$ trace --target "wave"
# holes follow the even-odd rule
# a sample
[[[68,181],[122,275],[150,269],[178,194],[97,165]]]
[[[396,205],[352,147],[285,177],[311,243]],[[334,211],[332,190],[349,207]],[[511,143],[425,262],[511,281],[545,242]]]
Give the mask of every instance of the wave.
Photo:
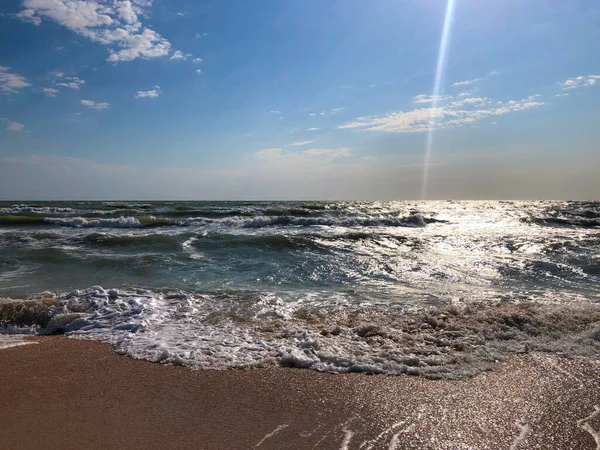
[[[53,207],[43,206],[21,205],[14,205],[9,208],[0,208],[0,214],[5,215],[11,215],[34,214],[42,215],[55,214],[62,214],[69,213],[73,212],[73,209],[69,207]]]
[[[106,218],[102,219],[78,217],[60,218],[44,218],[44,222],[48,224],[68,227],[81,228],[101,228],[105,227],[112,228],[140,228],[145,226],[138,218],[121,216],[117,218]]]
[[[532,217],[530,218],[523,218],[522,221],[529,224],[536,224],[542,226],[552,226],[575,227],[589,228],[600,227],[600,220],[592,218],[570,218],[570,219],[558,217]],[[594,217],[594,216],[590,214],[590,217]]]
[[[357,232],[329,234],[325,233],[305,233],[293,235],[281,234],[256,235],[251,234],[211,233],[202,233],[186,232],[178,234],[156,234],[116,235],[105,233],[93,233],[83,238],[83,243],[96,246],[118,247],[123,246],[159,246],[178,247],[182,245],[186,248],[214,246],[221,247],[255,246],[259,247],[282,248],[320,247],[322,241],[340,242],[345,241],[375,241],[383,239],[391,239],[406,243],[407,237],[377,233]],[[44,238],[55,238],[52,234]]]
[[[30,326],[39,334],[64,333],[72,338],[96,339],[111,343],[119,353],[155,362],[186,365],[206,369],[220,369],[282,366],[306,368],[327,372],[361,372],[375,374],[409,374],[435,378],[466,378],[492,368],[496,362],[516,353],[537,351],[596,358],[600,350],[600,305],[592,302],[575,302],[571,304],[514,303],[510,302],[459,304],[433,308],[407,309],[392,305],[368,305],[355,303],[344,297],[303,296],[296,292],[285,297],[273,292],[167,292],[138,289],[122,291],[96,286],[62,295],[48,306],[31,308],[8,307],[3,314],[6,330]]]
[[[425,218],[419,214],[401,217],[308,217],[310,218],[287,216],[265,217],[261,216],[250,219],[245,219],[233,218],[210,222],[202,218],[193,218],[187,219],[181,223],[187,225],[201,225],[209,223],[230,226],[235,226],[243,228],[260,228],[272,226],[311,226],[368,227],[386,226],[390,227],[405,226],[417,226],[422,227],[428,224],[442,221],[431,218]]]
[[[146,216],[123,216],[111,218],[59,217],[0,216],[0,225],[24,226],[29,225],[53,225],[76,228],[134,228],[176,226],[186,227],[193,226],[207,226],[249,228],[259,228],[277,226],[300,226],[304,227],[315,226],[364,227],[422,227],[428,224],[445,221],[430,218],[426,218],[419,214],[400,217],[358,217],[330,216],[316,217],[276,216],[257,216],[250,218],[237,216],[218,219],[202,217],[193,217],[185,219],[175,219],[166,217]]]
[[[177,246],[178,242],[177,239],[183,237],[191,237],[196,235],[193,233],[188,233],[180,235],[156,234],[132,235],[114,235],[102,233],[94,233],[85,237],[83,241],[88,244],[104,246],[131,246],[148,245],[152,246],[161,245],[166,245]]]
[[[102,205],[112,208],[121,209],[149,209],[154,207],[154,205],[150,203],[134,203],[112,202],[103,202]]]
[[[31,225],[44,225],[45,221],[44,217],[29,216],[9,215],[0,216],[0,225],[10,226]]]

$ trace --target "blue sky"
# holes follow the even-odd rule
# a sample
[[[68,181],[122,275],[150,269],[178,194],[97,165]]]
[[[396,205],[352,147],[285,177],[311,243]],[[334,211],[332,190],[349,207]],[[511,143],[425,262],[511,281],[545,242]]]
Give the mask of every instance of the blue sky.
[[[23,0],[0,5],[0,199],[325,199],[332,198],[387,199],[439,198],[598,198],[600,180],[600,9],[596,1],[532,0],[453,0],[411,0],[303,0],[168,1],[164,0]],[[446,64],[440,65],[440,95],[433,96],[444,20],[450,9]],[[428,138],[432,139],[426,186],[423,190],[424,156]]]

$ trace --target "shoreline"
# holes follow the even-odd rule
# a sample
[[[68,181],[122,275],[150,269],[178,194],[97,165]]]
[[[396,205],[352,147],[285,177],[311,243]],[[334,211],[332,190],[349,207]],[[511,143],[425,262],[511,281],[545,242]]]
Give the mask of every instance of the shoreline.
[[[510,449],[542,448],[595,449],[600,443],[600,412],[600,361],[534,353],[514,356],[496,365],[493,370],[464,381],[428,380],[419,377],[352,374],[327,374],[305,369],[277,368],[242,370],[196,370],[179,366],[167,366],[117,355],[108,344],[57,337],[31,337],[37,344],[0,349],[0,404],[11,406],[0,409],[0,437],[6,449],[52,448],[205,449],[281,448],[309,449],[395,448],[399,449],[444,448]]]

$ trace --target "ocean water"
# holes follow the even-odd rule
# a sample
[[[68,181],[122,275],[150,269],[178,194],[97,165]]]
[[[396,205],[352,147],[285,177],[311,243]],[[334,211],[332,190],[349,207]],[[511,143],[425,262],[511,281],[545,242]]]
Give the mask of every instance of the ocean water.
[[[13,334],[62,332],[74,338],[103,340],[112,344],[119,353],[153,361],[219,369],[261,367],[279,365],[329,371],[420,375],[437,378],[464,378],[492,368],[495,362],[517,352],[538,351],[597,358],[600,353],[600,202],[437,202],[54,202],[0,202],[0,302],[58,297],[45,325],[3,322],[2,331]]]

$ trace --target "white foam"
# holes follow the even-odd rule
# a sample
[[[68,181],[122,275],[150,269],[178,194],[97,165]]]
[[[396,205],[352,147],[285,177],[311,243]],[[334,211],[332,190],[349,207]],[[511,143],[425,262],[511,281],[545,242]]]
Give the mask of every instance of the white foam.
[[[248,297],[231,293],[196,295],[183,292],[119,291],[96,286],[83,291],[75,291],[63,297],[52,310],[53,317],[44,333],[60,331],[71,337],[101,340],[112,344],[119,353],[156,362],[186,365],[206,369],[250,368],[278,365],[307,368],[330,372],[353,372],[424,375],[429,377],[464,378],[489,369],[498,360],[515,353],[538,350],[571,355],[596,356],[600,350],[596,327],[600,326],[600,305],[588,303],[576,307],[544,306],[520,310],[518,305],[499,305],[460,310],[439,308],[411,311],[397,307],[357,304],[347,298],[312,295],[303,298],[285,299],[273,293],[253,294]]]
[[[25,336],[16,334],[11,335],[9,334],[0,334],[0,350],[18,346],[33,344],[37,344],[35,341],[27,340],[26,341]]]
[[[272,437],[281,431],[289,426],[288,424],[284,424],[277,426],[274,430],[266,434],[255,446],[255,447],[259,447],[268,439]]]
[[[210,225],[224,227],[255,228],[260,228],[281,225],[304,226],[330,226],[353,227],[422,227],[426,225],[426,221],[420,213],[415,215],[392,217],[378,216],[347,216],[341,217],[333,216],[311,217],[271,216],[260,216],[252,218],[242,217],[237,216],[218,219],[212,219],[200,217],[190,218],[178,222],[179,225]]]
[[[117,218],[95,219],[90,219],[82,217],[54,218],[45,218],[44,221],[48,223],[67,227],[82,228],[100,227],[121,228],[138,228],[144,226],[139,220],[133,217],[126,217],[122,216]]]
[[[527,424],[519,422],[516,422],[516,426],[519,428],[520,432],[511,445],[509,450],[517,450],[521,444],[526,441],[527,437],[531,431],[531,427]]]
[[[590,434],[594,440],[596,446],[596,450],[600,450],[600,430],[596,430],[591,426],[589,422],[593,420],[596,416],[600,415],[600,406],[596,405],[594,407],[594,412],[585,418],[581,419],[577,422],[578,427]]]
[[[340,450],[348,450],[349,446],[349,445],[354,434],[354,432],[347,428],[343,428],[344,435],[340,448]]]
[[[7,214],[11,215],[16,214],[30,213],[37,214],[52,214],[69,213],[73,211],[73,209],[68,207],[34,207],[26,205],[14,205],[9,208],[0,208],[0,214]]]
[[[202,253],[194,249],[194,243],[198,241],[198,237],[191,237],[182,243],[182,247],[183,251],[187,253],[191,259],[200,260],[200,259],[204,259],[206,256]]]

